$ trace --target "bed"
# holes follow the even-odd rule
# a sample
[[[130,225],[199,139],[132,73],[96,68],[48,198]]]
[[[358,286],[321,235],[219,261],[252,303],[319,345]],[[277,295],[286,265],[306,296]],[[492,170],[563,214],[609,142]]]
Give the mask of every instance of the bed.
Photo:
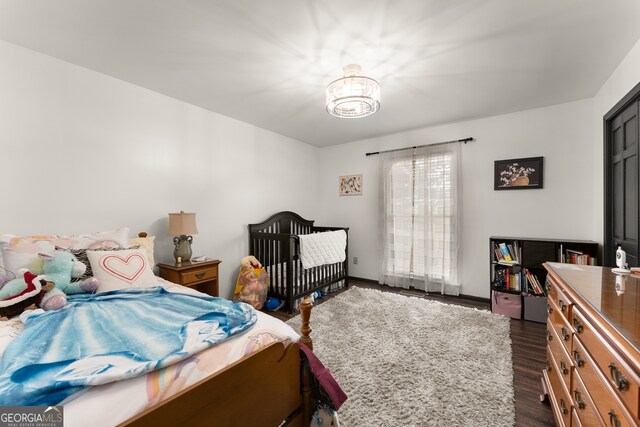
[[[307,269],[303,269],[300,259],[300,240],[298,236],[307,234],[341,230],[348,234],[348,228],[342,227],[328,227],[314,226],[314,220],[308,220],[293,212],[283,211],[273,215],[261,223],[248,225],[249,233],[249,253],[256,257],[267,271],[270,278],[269,295],[284,300],[287,308],[290,313],[296,308],[296,301],[306,296],[335,284],[343,284],[348,288],[348,237],[345,252],[344,261],[336,263],[323,265]]]
[[[116,425],[139,426],[153,425],[164,426],[186,425],[249,426],[308,425],[315,404],[306,370],[301,369],[299,344],[303,343],[312,348],[309,324],[311,302],[305,301],[300,307],[303,324],[299,335],[284,323],[263,313],[256,312],[257,322],[247,331],[170,366],[136,377],[113,383],[92,387],[64,402],[65,426],[109,426]],[[0,323],[0,355],[10,343],[21,331],[21,323],[15,317]],[[202,295],[198,291],[155,278],[159,287],[171,294]]]

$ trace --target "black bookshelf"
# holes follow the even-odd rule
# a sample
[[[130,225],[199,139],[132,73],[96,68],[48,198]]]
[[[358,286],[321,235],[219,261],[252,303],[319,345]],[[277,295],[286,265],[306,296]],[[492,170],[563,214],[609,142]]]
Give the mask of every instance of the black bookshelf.
[[[546,297],[544,288],[547,272],[543,266],[544,262],[564,262],[588,265],[600,265],[598,257],[598,242],[582,240],[565,240],[495,236],[491,236],[489,240],[490,270],[490,308],[494,312],[494,292],[499,292],[505,294],[512,294],[514,299],[522,295],[520,318],[528,320],[542,319],[542,315],[533,312],[546,307]],[[507,247],[510,256],[518,261],[510,265],[503,260],[499,260],[495,249],[502,244]],[[540,286],[535,288],[526,277],[525,270],[536,278]],[[504,278],[505,274],[510,276],[508,289]],[[514,285],[519,283],[519,287]]]

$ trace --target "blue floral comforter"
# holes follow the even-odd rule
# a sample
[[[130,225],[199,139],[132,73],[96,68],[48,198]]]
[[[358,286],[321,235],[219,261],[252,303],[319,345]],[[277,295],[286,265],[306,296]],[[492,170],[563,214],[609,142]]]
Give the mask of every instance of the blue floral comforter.
[[[118,290],[98,294],[74,296],[64,309],[30,315],[26,321],[23,332],[7,347],[0,362],[0,405],[55,405],[84,388],[137,376],[173,364],[250,328],[257,321],[257,315],[251,306],[218,298],[166,292],[161,286],[151,288]]]

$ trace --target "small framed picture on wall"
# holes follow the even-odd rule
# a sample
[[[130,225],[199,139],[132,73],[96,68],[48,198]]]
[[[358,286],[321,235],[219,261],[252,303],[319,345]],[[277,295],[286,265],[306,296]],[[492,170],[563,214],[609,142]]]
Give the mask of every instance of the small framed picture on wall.
[[[494,190],[536,189],[543,189],[543,157],[532,157],[525,158],[502,160],[495,161],[494,170]]]
[[[362,195],[362,174],[356,175],[349,175],[339,176],[339,196],[353,196]]]

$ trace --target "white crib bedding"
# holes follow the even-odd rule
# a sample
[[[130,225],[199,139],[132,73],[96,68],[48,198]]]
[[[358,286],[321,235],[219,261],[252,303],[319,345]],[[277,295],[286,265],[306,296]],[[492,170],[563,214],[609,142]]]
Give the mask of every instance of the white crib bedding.
[[[92,426],[110,426],[120,423],[172,395],[177,393],[195,383],[275,341],[297,341],[299,336],[290,326],[262,312],[258,312],[258,321],[251,329],[222,343],[168,367],[137,377],[114,383],[93,387],[63,402],[65,427],[86,426],[89,418]],[[8,321],[0,322],[0,357],[6,347],[22,331],[22,324],[18,318],[13,318]],[[158,277],[158,283],[170,292],[177,292],[198,294],[198,291],[168,282]]]

